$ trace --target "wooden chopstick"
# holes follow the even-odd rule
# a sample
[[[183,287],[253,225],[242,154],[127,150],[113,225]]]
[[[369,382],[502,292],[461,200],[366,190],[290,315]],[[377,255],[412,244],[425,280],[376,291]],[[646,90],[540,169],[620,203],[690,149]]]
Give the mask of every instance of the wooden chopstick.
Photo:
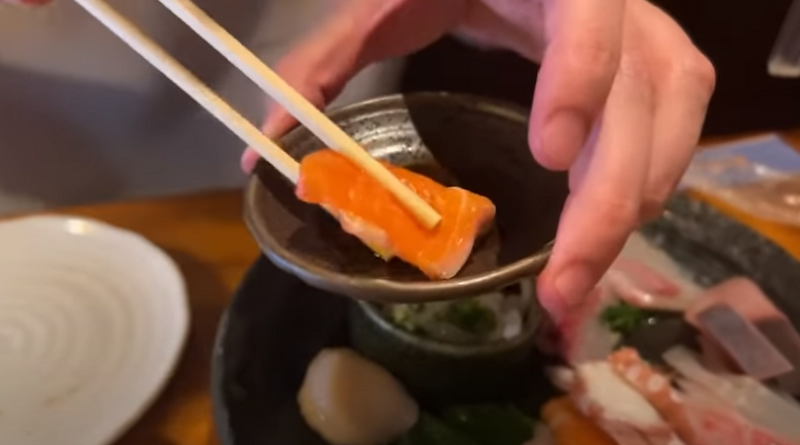
[[[374,178],[397,198],[424,227],[434,228],[442,217],[426,202],[400,181],[337,126],[229,34],[189,1],[170,4],[164,1],[166,5],[226,57],[328,145],[342,152]],[[74,0],[82,7],[200,104],[292,182],[297,183],[299,175],[298,163],[186,69],[131,22],[118,13],[103,0]]]
[[[118,13],[103,0],[74,0],[82,7],[201,105],[241,139],[255,150],[268,162],[293,183],[297,183],[299,175],[299,164],[290,156],[204,84],[156,43],[149,38],[134,24]]]
[[[397,178],[367,152],[362,147],[293,88],[229,33],[190,0],[158,0],[171,11],[270,96],[327,145],[345,155],[394,195],[405,208],[426,228],[434,228],[442,218],[431,206]]]

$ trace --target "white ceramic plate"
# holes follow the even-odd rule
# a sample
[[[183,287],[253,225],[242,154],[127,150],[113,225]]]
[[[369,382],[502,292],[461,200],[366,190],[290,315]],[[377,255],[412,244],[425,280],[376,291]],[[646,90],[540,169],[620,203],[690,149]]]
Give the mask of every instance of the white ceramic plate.
[[[185,285],[178,268],[166,254],[139,235],[91,220],[51,216],[39,216],[0,222],[0,445],[105,445],[116,439],[137,419],[156,397],[177,363],[187,334],[189,322]]]

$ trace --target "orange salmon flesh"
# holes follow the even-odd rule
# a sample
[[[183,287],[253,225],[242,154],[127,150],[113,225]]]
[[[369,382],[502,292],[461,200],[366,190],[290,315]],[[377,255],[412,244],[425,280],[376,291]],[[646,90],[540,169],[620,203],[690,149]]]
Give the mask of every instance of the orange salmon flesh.
[[[393,174],[433,207],[443,217],[436,228],[429,230],[420,225],[395,197],[375,180],[344,156],[330,149],[324,149],[305,156],[300,163],[300,176],[296,190],[297,197],[304,202],[320,205],[338,219],[344,231],[355,236],[386,260],[395,256],[418,268],[428,277],[436,280],[449,279],[456,275],[468,260],[476,239],[489,225],[495,216],[495,206],[489,199],[458,187],[446,187],[425,176],[382,162]]]

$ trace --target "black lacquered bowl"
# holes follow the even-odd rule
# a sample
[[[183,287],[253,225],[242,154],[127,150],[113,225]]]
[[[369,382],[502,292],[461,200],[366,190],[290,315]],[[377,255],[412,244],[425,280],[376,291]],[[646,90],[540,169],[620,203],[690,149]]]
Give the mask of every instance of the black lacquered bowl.
[[[216,427],[224,445],[324,445],[323,441],[307,427],[300,414],[296,399],[307,365],[322,348],[336,345],[355,346],[350,334],[355,322],[348,314],[358,302],[308,286],[304,281],[278,268],[265,258],[260,258],[253,266],[242,283],[219,327],[212,363],[212,392]],[[640,231],[693,274],[697,282],[710,285],[736,275],[750,276],[796,324],[800,319],[800,300],[796,297],[800,284],[800,264],[782,249],[755,232],[704,204],[682,197],[671,200],[664,216]],[[633,334],[632,343],[646,356],[659,357],[660,350],[678,342],[682,329],[673,329],[674,325],[654,325]],[[529,372],[519,383],[518,405],[533,409],[553,391],[542,374],[542,363],[532,359],[528,365]]]

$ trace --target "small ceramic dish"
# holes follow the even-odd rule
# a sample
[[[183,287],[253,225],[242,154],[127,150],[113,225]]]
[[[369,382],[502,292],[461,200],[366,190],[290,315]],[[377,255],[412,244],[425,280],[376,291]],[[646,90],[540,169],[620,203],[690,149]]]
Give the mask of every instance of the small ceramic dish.
[[[398,260],[386,262],[378,258],[355,238],[343,232],[336,221],[318,207],[305,204],[295,198],[293,187],[266,163],[260,162],[246,189],[245,218],[249,228],[265,255],[279,267],[317,288],[360,299],[385,302],[414,302],[450,299],[484,293],[537,274],[546,264],[562,207],[568,191],[566,174],[549,172],[537,164],[528,150],[526,110],[497,101],[467,96],[431,93],[379,98],[333,111],[328,115],[376,158],[421,172],[447,185],[457,185],[490,198],[498,208],[494,229],[476,245],[470,260],[454,279],[432,282],[414,268]],[[324,144],[303,127],[297,127],[282,139],[282,147],[296,159],[323,148]]]
[[[190,324],[186,287],[179,268],[166,253],[139,235],[95,220],[64,216],[32,216],[0,222],[0,393],[0,444],[104,445],[112,443],[140,417],[155,399],[172,374],[182,352]]]
[[[520,385],[528,377],[537,357],[536,350],[536,339],[543,311],[534,297],[526,312],[522,332],[512,339],[463,344],[447,343],[415,334],[402,329],[387,319],[380,306],[370,302],[358,301],[351,305],[349,316],[349,335],[353,348],[371,360],[392,372],[418,400],[430,405],[442,405],[448,403],[506,400],[521,392]]]

